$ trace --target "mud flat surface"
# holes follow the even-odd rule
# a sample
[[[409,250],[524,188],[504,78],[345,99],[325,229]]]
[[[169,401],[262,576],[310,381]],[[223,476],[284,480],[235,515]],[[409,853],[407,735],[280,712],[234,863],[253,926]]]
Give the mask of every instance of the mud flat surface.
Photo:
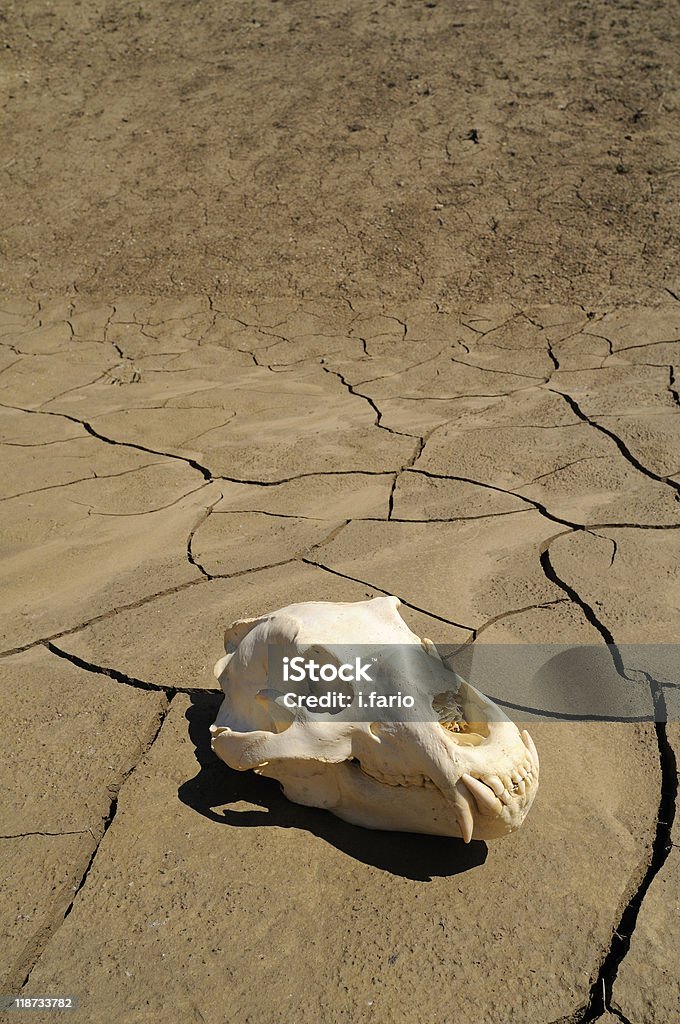
[[[679,872],[676,802],[680,679],[645,680],[660,723],[546,722],[531,727],[543,762],[539,796],[520,833],[493,844],[369,832],[285,801],[274,782],[232,772],[210,754],[207,732],[220,702],[213,673],[226,623],[295,601],[397,594],[410,627],[438,642],[664,643],[677,641],[680,600],[680,279],[677,272],[677,22],[665,4],[338,4],[28,3],[3,11],[3,189],[8,210],[0,275],[0,381],[4,741],[0,854],[0,993],[80,996],[79,1020],[104,1021],[305,1022],[584,1024],[593,1020],[667,1024],[678,1014]]]

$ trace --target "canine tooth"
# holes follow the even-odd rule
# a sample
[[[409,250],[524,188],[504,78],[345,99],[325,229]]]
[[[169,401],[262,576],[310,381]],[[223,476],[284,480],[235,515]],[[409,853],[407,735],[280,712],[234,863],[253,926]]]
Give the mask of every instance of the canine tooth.
[[[520,795],[524,797],[526,794],[526,782],[522,779],[518,784],[518,791]]]
[[[536,772],[538,772],[539,766],[539,760],[537,751],[533,740],[527,730],[523,730],[521,734],[523,740],[531,756]]]
[[[467,774],[463,774],[461,778],[474,798],[480,813],[485,814],[493,814],[497,815],[501,813],[502,807],[500,802],[489,787],[479,780]]]
[[[456,811],[457,819],[463,840],[467,844],[471,841],[473,832],[474,822],[472,803],[472,797],[465,788],[459,781],[455,786],[454,795],[454,804]]]
[[[493,791],[496,796],[500,797],[504,789],[504,785],[498,776],[494,775],[490,775],[483,780]]]

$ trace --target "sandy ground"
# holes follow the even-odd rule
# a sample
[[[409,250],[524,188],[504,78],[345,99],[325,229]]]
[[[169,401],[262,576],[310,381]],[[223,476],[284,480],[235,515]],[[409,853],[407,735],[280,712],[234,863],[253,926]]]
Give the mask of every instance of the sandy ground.
[[[212,671],[227,623],[295,601],[397,594],[411,628],[440,642],[675,642],[680,602],[680,299],[677,257],[678,22],[664,3],[387,4],[26,2],[0,13],[4,124],[2,170],[6,215],[0,279],[0,375],[4,741],[0,859],[0,992],[80,996],[79,1020],[141,1022],[455,1024],[585,1024],[594,1020],[665,1024],[679,1018],[680,878],[676,757],[680,750],[678,681],[649,685],[650,702],[668,709],[670,724],[542,723],[532,728],[543,761],[540,794],[521,832],[494,844],[372,833],[287,802],[271,781],[233,773],[211,755],[206,732],[220,703]]]

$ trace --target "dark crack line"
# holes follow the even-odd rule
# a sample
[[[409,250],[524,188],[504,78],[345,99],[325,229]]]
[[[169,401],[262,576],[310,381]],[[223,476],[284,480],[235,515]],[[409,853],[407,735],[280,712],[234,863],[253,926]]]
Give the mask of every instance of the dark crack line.
[[[523,482],[520,487],[528,487],[537,482],[557,474],[573,466],[584,462],[602,459],[609,459],[610,455],[595,455],[580,458],[558,466],[547,472],[539,475],[528,481]]]
[[[304,555],[309,554],[324,547],[333,541],[352,521],[351,519],[345,519],[332,527],[328,534],[319,541],[311,544],[295,555],[295,560],[304,560]]]
[[[592,1024],[607,1010],[619,1018],[625,1024],[631,1023],[613,1000],[613,991],[620,966],[630,950],[631,943],[643,902],[654,880],[663,867],[672,848],[671,834],[675,816],[678,791],[678,767],[675,754],[667,734],[667,711],[662,686],[645,672],[654,701],[655,719],[654,725],[658,749],[661,774],[661,788],[655,832],[649,864],[633,895],[629,900],[613,933],[609,950],[602,963],[591,989],[589,1001],[577,1024]]]
[[[610,343],[612,346],[611,356],[616,355],[632,350],[644,349],[660,345],[670,345],[680,343],[680,338],[662,339],[658,341],[625,346],[614,349],[609,339],[604,336],[591,334],[591,336],[600,338]],[[635,366],[635,363],[627,365]]]
[[[178,692],[193,694],[201,692],[201,688],[181,688],[153,683],[133,677],[114,668],[97,665],[88,661],[57,646],[51,641],[44,641],[43,645],[46,649],[56,656],[83,670],[96,674],[105,676],[119,683],[141,690],[165,693],[170,699]]]
[[[197,531],[207,520],[215,507],[224,496],[221,492],[220,494],[211,505],[207,506],[195,524],[191,529],[187,539],[186,552],[188,563],[198,569],[201,574],[208,579],[214,578],[211,575],[195,557],[192,550],[193,539]]]
[[[519,377],[524,379],[537,381],[546,384],[549,378],[543,376],[520,373],[492,368],[483,367],[451,356],[449,361],[472,368],[484,373],[489,373]]]
[[[4,835],[0,836],[0,840],[14,839],[39,836],[44,837],[57,837],[75,835],[88,834],[95,838],[94,834],[90,828],[84,829],[54,832],[48,831],[32,831],[20,833]]]
[[[540,387],[535,383],[526,386],[513,389],[508,391],[489,394],[467,393],[461,394],[440,396],[422,395],[400,395],[390,396],[390,401],[438,402],[446,402],[461,401],[472,398],[493,399],[501,399],[528,390],[536,390]],[[547,379],[542,379],[545,384]],[[541,378],[536,378],[536,380],[541,380]]]
[[[116,615],[142,607],[148,603],[182,591],[190,587],[202,584],[208,581],[202,576],[147,596],[136,601],[108,610],[72,627],[57,632],[48,636],[35,639],[26,644],[0,651],[0,659],[14,656],[25,652],[35,647],[60,638],[71,635]]]
[[[552,344],[549,339],[547,342],[547,353],[550,359],[553,364],[555,370],[560,370],[560,362],[553,349]]]
[[[208,468],[191,458],[150,448],[136,443],[116,440],[100,433],[88,422],[65,413],[39,409],[29,409],[0,403],[0,407],[23,412],[29,414],[55,416],[78,424],[90,435],[106,444],[133,449],[186,463],[193,469],[199,472],[206,481],[211,481],[213,477],[212,473]]]
[[[0,659],[7,658],[24,653],[38,646],[49,644],[53,641],[82,631],[92,626],[126,612],[140,608],[154,601],[183,591],[191,587],[206,584],[214,580],[233,579],[290,563],[296,561],[295,556],[285,561],[241,570],[231,574],[221,574],[213,576],[206,576],[202,575],[178,585],[145,597],[136,601],[110,609],[79,624],[48,636],[35,639],[26,644],[9,649],[0,652]],[[179,693],[179,688],[175,688]]]
[[[546,718],[561,721],[591,722],[604,722],[646,723],[650,721],[650,716],[636,716],[623,719],[619,716],[608,716],[592,714],[582,715],[564,712],[555,712],[540,708],[535,708],[513,703],[495,696],[485,688],[485,695],[498,704],[509,709],[536,716],[540,719]]]
[[[421,456],[427,442],[436,428],[431,429],[428,433],[419,437],[416,449],[407,461],[394,475],[391,485],[388,500],[387,521],[392,520],[397,486],[402,473],[412,468]]]
[[[399,595],[393,595],[391,591],[386,590],[368,581],[343,573],[324,564],[304,556],[300,556],[299,561],[344,579],[360,584],[380,593],[390,596],[397,596],[402,605],[443,623],[467,631],[474,635],[474,628],[454,621],[427,610],[408,601]]]
[[[230,579],[235,579],[252,573],[285,566],[292,564],[300,557],[297,553],[288,558],[277,562],[237,571],[232,573],[219,574],[214,574],[210,576],[210,580]],[[347,525],[344,522],[342,526]]]
[[[366,402],[375,414],[374,424],[377,428],[385,431],[393,435],[419,439],[417,435],[412,434],[396,430],[386,426],[382,422],[382,413],[374,400],[369,396],[356,390],[354,385],[350,384],[343,374],[322,364],[321,369],[326,373],[337,378],[352,396],[359,398]]]
[[[390,489],[388,498],[387,521],[393,521],[393,516],[394,504],[396,489],[401,474],[401,470],[394,473]]]
[[[259,487],[273,487],[305,479],[317,477],[360,476],[392,476],[397,470],[329,470],[307,472],[273,480],[260,480],[252,478],[244,478],[222,475],[216,475],[211,479]],[[414,438],[414,435],[407,435]]]
[[[225,509],[216,511],[211,514],[218,516],[225,515],[260,515],[273,518],[279,518],[315,522],[328,522],[329,518],[281,513],[277,513],[266,510],[256,509]],[[358,521],[362,521],[360,516]]]
[[[50,490],[69,487],[81,483],[85,483],[95,481],[115,478],[142,471],[156,465],[161,465],[164,463],[155,462],[116,473],[97,475],[94,469],[90,476],[45,486],[22,492],[18,492],[12,495],[0,497],[0,502],[12,500],[17,498],[35,494]]]
[[[102,512],[98,511],[92,506],[85,506],[83,503],[73,500],[72,503],[84,507],[88,507],[88,515],[95,516],[118,518],[139,517],[153,514],[163,511],[180,503],[185,499],[210,485],[211,481],[205,481],[203,484],[199,485],[162,506],[137,512],[126,513]]]
[[[6,441],[0,442],[1,446],[7,446],[25,448],[37,448],[60,444],[64,444],[74,440],[82,440],[82,435],[72,435],[70,437],[48,441],[29,443]]]
[[[628,448],[622,439],[618,437],[615,433],[596,421],[591,419],[580,407],[576,401],[568,394],[549,388],[554,393],[560,395],[578,418],[611,439],[625,459],[642,474],[651,479],[667,485],[680,494],[680,484],[667,477],[659,475],[641,463]]]
[[[680,523],[662,524],[648,524],[621,522],[610,522],[589,524],[570,521],[558,516],[541,503],[520,493],[481,481],[454,475],[436,473],[418,468],[412,468],[407,471],[432,479],[456,481],[471,484],[509,496],[512,496],[524,502],[550,521],[573,529],[589,532],[599,529],[631,529],[663,531],[680,529]],[[528,486],[527,483],[520,486]]]
[[[437,523],[451,523],[476,521],[491,518],[502,517],[527,513],[535,510],[530,507],[501,512],[481,514],[480,515],[445,517],[429,517],[426,519],[419,519],[403,517],[397,517],[391,516],[387,519],[380,517],[372,517],[368,516],[355,518],[353,522],[389,522],[409,525]]]
[[[0,375],[4,373],[23,360],[23,353],[19,358],[13,361],[4,367],[0,371]]]
[[[354,387],[364,386],[364,385],[408,373],[413,370],[434,361],[441,356],[451,348],[453,344],[448,344],[436,353],[425,358],[416,363],[388,373],[365,379],[358,381]]]
[[[531,611],[539,609],[544,609],[567,602],[567,598],[560,598],[522,607],[498,614],[485,622],[480,626],[475,628],[470,642],[476,641],[482,633],[492,626],[506,619]]]
[[[608,1010],[626,1024],[631,1024],[621,1010],[613,1004],[613,987],[621,964],[629,951],[642,903],[654,879],[664,865],[672,846],[671,833],[674,820],[678,789],[677,765],[675,755],[667,735],[667,709],[662,685],[642,670],[648,682],[654,707],[654,725],[658,750],[661,775],[661,789],[655,834],[650,861],[642,878],[628,902],[613,933],[609,949],[600,966],[597,977],[591,987],[588,1005],[574,1017],[576,1024],[592,1024]],[[605,641],[617,671],[623,678],[627,678],[620,654],[610,631],[598,617],[592,607],[567,583],[558,576],[549,558],[549,544],[563,534],[559,534],[544,543],[541,550],[540,563],[547,578],[562,590],[576,604]]]
[[[547,579],[566,594],[569,599],[581,609],[588,622],[596,629],[612,652],[618,672],[625,678],[625,674],[618,650],[611,632],[600,620],[593,609],[577,592],[573,587],[564,580],[560,578],[550,560],[549,548],[552,543],[560,537],[569,535],[571,531],[567,530],[548,539],[541,546],[539,560],[544,573]]]
[[[668,366],[669,372],[669,382],[668,389],[670,392],[676,405],[680,406],[680,395],[676,383],[675,371],[674,366]]]
[[[124,774],[116,790],[111,799],[108,812],[103,822],[101,835],[93,850],[72,898],[65,910],[61,921],[51,928],[48,936],[33,956],[21,986],[21,992],[28,983],[32,972],[50,942],[67,917],[71,914],[78,895],[85,885],[103,840],[114,821],[117,812],[119,796],[125,783],[151,749],[157,738],[168,715],[172,700],[170,696],[165,708],[160,712],[158,724],[152,735],[145,745],[135,763]]]
[[[67,394],[90,387],[101,381],[110,375],[115,366],[111,366],[104,369],[96,378],[81,385],[75,385],[53,396],[46,400],[41,405],[35,412],[48,412],[51,410],[44,410],[43,406],[56,401]]]
[[[424,476],[431,479],[439,479],[455,481],[475,485],[495,492],[514,497],[530,506],[550,521],[574,529],[585,529],[582,525],[562,518],[550,513],[546,507],[534,499],[528,498],[521,494],[501,487],[473,479],[460,476],[441,474],[418,468],[412,468],[406,471]]]

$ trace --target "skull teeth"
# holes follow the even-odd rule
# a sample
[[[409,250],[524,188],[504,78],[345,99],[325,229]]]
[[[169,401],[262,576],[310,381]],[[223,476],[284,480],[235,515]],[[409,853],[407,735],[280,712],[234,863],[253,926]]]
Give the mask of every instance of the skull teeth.
[[[471,794],[460,781],[456,785],[454,791],[454,805],[457,819],[463,841],[467,844],[471,841],[474,828],[474,802]]]
[[[537,776],[539,771],[539,760],[537,751],[534,743],[530,735],[527,730],[522,730],[521,735],[522,739],[529,753],[529,756]]]
[[[502,805],[499,799],[495,795],[491,788],[481,781],[467,774],[463,774],[462,779],[474,799],[480,814],[493,815],[499,815],[502,810]]]
[[[466,830],[470,796],[474,799],[474,805],[480,814],[491,815],[499,815],[503,809],[503,805],[510,805],[517,796],[524,798],[535,780],[532,767],[513,770],[502,778],[495,775],[478,778],[465,773],[460,779],[464,785],[460,793],[461,813],[465,820]],[[381,784],[396,787],[436,789],[436,785],[430,778],[419,773],[410,775],[400,774],[388,774],[377,768],[364,766],[356,759],[354,762],[366,776]]]
[[[500,797],[503,792],[505,787],[499,777],[495,775],[491,775],[484,779],[485,783],[492,789],[496,797]]]

